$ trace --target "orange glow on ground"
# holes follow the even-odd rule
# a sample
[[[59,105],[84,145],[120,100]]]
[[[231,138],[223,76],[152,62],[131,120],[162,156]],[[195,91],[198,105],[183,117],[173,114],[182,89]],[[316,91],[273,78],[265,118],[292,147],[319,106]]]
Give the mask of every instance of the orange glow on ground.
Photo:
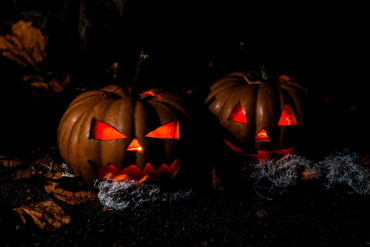
[[[246,124],[247,122],[243,109],[240,103],[235,107],[235,108],[231,114],[229,118],[229,120],[240,123]]]
[[[270,142],[270,140],[265,130],[263,129],[261,129],[258,133],[255,138],[256,141],[266,142]]]
[[[293,110],[290,105],[285,105],[285,106],[281,115],[279,122],[278,121],[278,126],[284,126],[297,125],[298,123],[295,115]]]
[[[97,120],[93,120],[91,136],[92,138],[105,141],[106,140],[111,140],[127,138],[128,137],[121,133],[120,132],[109,125],[103,122]]]
[[[153,93],[155,92],[149,91],[147,91],[142,93],[141,92],[140,96],[143,97],[147,95],[150,95],[159,99],[161,99],[161,96],[157,94]]]
[[[145,135],[147,137],[157,138],[164,139],[180,139],[180,134],[179,121],[174,121],[170,122],[161,126]]]
[[[143,148],[142,147],[138,141],[138,139],[136,138],[134,138],[129,145],[126,150],[129,151],[139,152],[143,152]]]
[[[266,151],[262,150],[258,150],[256,154],[248,154],[242,153],[242,149],[238,147],[235,146],[226,140],[223,140],[232,151],[241,155],[245,157],[252,158],[258,160],[267,160],[272,154],[285,155],[292,153],[295,147],[291,147],[284,149],[278,149]]]
[[[145,166],[143,170],[141,170],[135,165],[131,165],[121,170],[119,170],[111,164],[104,168],[98,168],[97,173],[100,178],[107,179],[111,179],[116,181],[120,181],[128,179],[130,180],[134,180],[141,183],[148,179],[156,180],[160,177],[165,176],[163,177],[173,178],[178,172],[180,167],[179,166],[177,158],[170,166],[164,164],[156,170],[148,162]]]

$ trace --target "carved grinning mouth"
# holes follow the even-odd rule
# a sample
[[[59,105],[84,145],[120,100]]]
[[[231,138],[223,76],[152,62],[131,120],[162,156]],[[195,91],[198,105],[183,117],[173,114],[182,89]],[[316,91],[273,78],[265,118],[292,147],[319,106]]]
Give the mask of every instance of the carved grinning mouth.
[[[131,180],[135,180],[141,183],[148,179],[156,180],[160,177],[164,177],[173,178],[178,172],[180,167],[177,159],[169,166],[164,164],[156,170],[148,162],[145,166],[141,171],[137,166],[133,164],[120,170],[113,165],[114,164],[110,164],[103,168],[96,165],[96,171],[99,177],[105,179],[109,178],[116,181],[120,181],[128,179]]]
[[[258,160],[266,160],[271,156],[269,155],[275,154],[280,155],[284,155],[292,153],[295,147],[291,147],[283,149],[278,149],[265,151],[263,150],[258,150],[256,154],[247,154],[242,152],[242,148],[237,147],[230,143],[229,141],[225,140],[224,141],[232,151],[241,155],[245,157],[252,158]]]

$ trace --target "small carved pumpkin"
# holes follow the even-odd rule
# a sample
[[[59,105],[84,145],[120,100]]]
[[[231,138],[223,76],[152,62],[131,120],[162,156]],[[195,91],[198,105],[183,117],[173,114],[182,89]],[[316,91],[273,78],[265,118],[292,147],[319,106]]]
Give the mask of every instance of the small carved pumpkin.
[[[189,114],[181,97],[175,94],[154,89],[137,95],[131,94],[131,89],[112,85],[101,89],[89,91],[81,94],[69,105],[60,122],[58,129],[58,148],[62,158],[76,175],[81,175],[87,182],[97,177],[118,180],[131,179],[142,182],[148,179],[157,180],[162,177],[173,178],[180,169],[180,159],[182,148],[182,136]]]
[[[245,157],[260,160],[266,160],[273,154],[287,154],[292,152],[302,135],[305,125],[305,112],[303,104],[303,100],[306,90],[286,75],[282,75],[268,82],[265,80],[252,80],[259,77],[256,72],[239,72],[230,74],[211,85],[209,94],[205,101],[208,108],[218,119],[220,124],[225,130],[224,142],[232,151]]]

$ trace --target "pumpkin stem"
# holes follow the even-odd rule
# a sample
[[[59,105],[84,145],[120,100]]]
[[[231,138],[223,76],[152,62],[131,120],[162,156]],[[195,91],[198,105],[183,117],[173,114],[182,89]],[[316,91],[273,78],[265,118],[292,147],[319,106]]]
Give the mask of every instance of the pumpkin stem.
[[[139,59],[136,70],[132,86],[132,94],[135,96],[139,88],[139,83],[141,75],[141,71],[143,70],[143,66],[144,62],[149,56],[148,54],[145,54],[143,50],[142,50],[140,54]]]
[[[259,66],[261,74],[261,77],[263,81],[267,81],[268,83],[268,75],[267,73],[264,65],[260,63]]]

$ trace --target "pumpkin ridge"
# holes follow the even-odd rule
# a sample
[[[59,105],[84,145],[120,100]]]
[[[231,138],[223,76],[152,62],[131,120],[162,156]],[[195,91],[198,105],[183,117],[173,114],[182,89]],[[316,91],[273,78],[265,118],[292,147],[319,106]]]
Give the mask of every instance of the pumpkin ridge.
[[[160,123],[162,125],[169,123],[167,122],[163,122],[162,118],[171,119],[176,119],[178,114],[174,113],[173,112],[171,105],[168,105],[167,103],[159,101],[151,101],[149,104],[153,107],[159,117]],[[167,140],[163,140],[163,144],[164,148],[160,148],[161,152],[160,154],[156,153],[157,157],[159,156],[163,158],[163,160],[166,160],[168,157],[165,150],[169,150],[167,149],[170,148],[174,145],[169,145],[169,141]],[[166,115],[164,118],[163,115],[164,117],[163,113],[167,114]]]
[[[101,94],[101,91],[99,90],[90,90],[92,91],[88,91],[83,93],[79,95],[73,100],[71,101],[70,105],[72,105],[79,101],[91,96],[95,96]]]
[[[66,152],[67,157],[72,157],[69,159],[69,163],[74,163],[75,155],[73,151],[73,146],[74,148],[73,142],[78,141],[80,136],[74,137],[76,139],[72,139],[73,137],[72,133],[73,134],[76,130],[78,130],[80,129],[75,127],[78,126],[79,126],[83,123],[82,119],[88,114],[87,110],[82,116],[78,117],[71,127],[70,130],[64,140],[68,141],[69,142],[69,146],[68,144]],[[77,167],[78,170],[75,169],[77,168],[72,167],[73,172],[78,175],[82,174],[81,173],[80,167]],[[71,145],[71,140],[72,142],[72,144]]]
[[[234,101],[236,96],[241,92],[239,91],[241,87],[237,85],[237,89],[228,91],[229,90],[222,91],[218,96],[219,100],[218,102],[222,103],[218,108],[217,106],[217,110],[218,111],[214,110],[216,115],[219,116],[222,118],[220,119],[222,122],[227,121],[227,120],[233,109],[229,109],[226,114],[225,109],[226,106],[227,108],[230,101]],[[220,116],[220,113],[225,113],[223,114]],[[235,104],[232,108],[236,106]]]
[[[121,99],[119,98],[117,99],[113,99],[108,105],[107,102],[107,101],[102,101],[102,103],[105,102],[107,105],[105,105],[101,104],[101,106],[97,106],[92,109],[92,112],[99,113],[104,113],[101,117],[102,121],[106,123],[110,123],[110,121],[107,121],[107,119],[110,114],[108,113],[113,112],[115,111],[111,109],[114,108],[115,104],[119,105],[121,103],[120,101]],[[104,141],[100,141],[98,146],[99,146],[97,153],[101,153],[104,148],[105,143]],[[103,164],[108,162],[108,160],[103,160],[105,159],[105,155],[100,155],[100,163]],[[117,129],[117,127],[115,125],[114,128],[115,128],[122,133],[122,129]],[[98,109],[101,107],[103,109]],[[125,134],[126,135],[129,133]]]
[[[186,105],[185,101],[183,101],[177,102],[180,100],[176,100],[176,98],[169,99],[165,97],[162,96],[162,98],[157,100],[152,100],[154,101],[162,103],[167,105],[171,107],[169,108],[174,108],[179,112],[180,112],[185,116],[188,118],[190,118],[190,114],[188,110],[186,110]]]
[[[128,89],[127,88],[123,88],[117,85],[109,85],[99,90],[106,92],[107,93],[113,94],[121,98],[124,98],[130,96],[130,93]]]
[[[240,82],[235,80],[236,81],[231,81],[229,84],[228,81],[222,81],[218,87],[211,89],[212,90],[211,93],[215,94],[219,94],[220,92],[229,91],[234,91],[236,86],[241,87],[242,87],[245,85],[241,83]]]
[[[82,172],[81,169],[86,169],[84,163],[85,165],[86,161],[81,159],[82,150],[81,152],[80,149],[84,150],[84,148],[80,147],[85,145],[85,143],[81,143],[81,139],[83,139],[83,135],[86,133],[82,130],[84,128],[80,126],[83,125],[87,120],[91,118],[92,114],[93,116],[96,111],[96,108],[98,108],[102,105],[107,104],[107,101],[103,101],[99,103],[98,103],[92,108],[87,108],[87,106],[85,112],[81,117],[80,119],[80,123],[79,127],[75,126],[75,132],[79,131],[78,139],[77,140],[78,144],[74,144],[72,142],[70,146],[74,146],[76,145],[78,150],[77,153],[77,158],[76,163],[80,164],[79,168],[80,172],[79,174],[83,173]],[[91,133],[91,129],[89,128],[88,138],[90,139]],[[90,122],[88,126],[92,127]]]
[[[74,110],[78,107],[82,105],[85,107],[86,107],[85,105],[89,105],[90,104],[95,105],[96,103],[94,102],[99,102],[101,101],[101,97],[99,96],[103,96],[101,94],[97,95],[91,95],[88,97],[87,97],[82,101],[73,102],[69,105],[67,111],[66,109],[65,115],[70,114],[68,113]],[[108,97],[107,100],[109,99]],[[86,99],[86,103],[85,101]]]
[[[87,107],[83,110],[83,114],[80,115],[71,129],[70,135],[69,135],[67,140],[69,140],[68,152],[68,156],[72,156],[73,158],[74,159],[70,162],[77,163],[81,162],[81,160],[80,156],[82,152],[80,151],[81,147],[81,143],[80,144],[81,136],[86,133],[84,133],[81,129],[81,125],[85,123],[85,122],[88,118],[89,117],[97,111],[95,109],[99,107],[99,106],[107,103],[107,101],[101,101],[96,104],[93,108]],[[82,173],[81,169],[83,165],[87,161],[82,161],[81,165],[77,167],[79,168],[78,174]],[[76,131],[80,133],[80,135],[75,135]],[[76,150],[72,150],[73,148],[78,149]],[[89,132],[89,137],[87,138],[90,138],[90,134]],[[83,143],[82,143],[83,146],[85,144]],[[75,113],[78,114],[79,112]],[[91,126],[91,124],[88,125]]]
[[[305,123],[303,119],[304,112],[304,108],[302,102],[297,94],[294,94],[290,93],[290,95],[294,103],[294,105],[292,106],[298,122],[298,126],[301,131],[303,131],[305,127]]]

